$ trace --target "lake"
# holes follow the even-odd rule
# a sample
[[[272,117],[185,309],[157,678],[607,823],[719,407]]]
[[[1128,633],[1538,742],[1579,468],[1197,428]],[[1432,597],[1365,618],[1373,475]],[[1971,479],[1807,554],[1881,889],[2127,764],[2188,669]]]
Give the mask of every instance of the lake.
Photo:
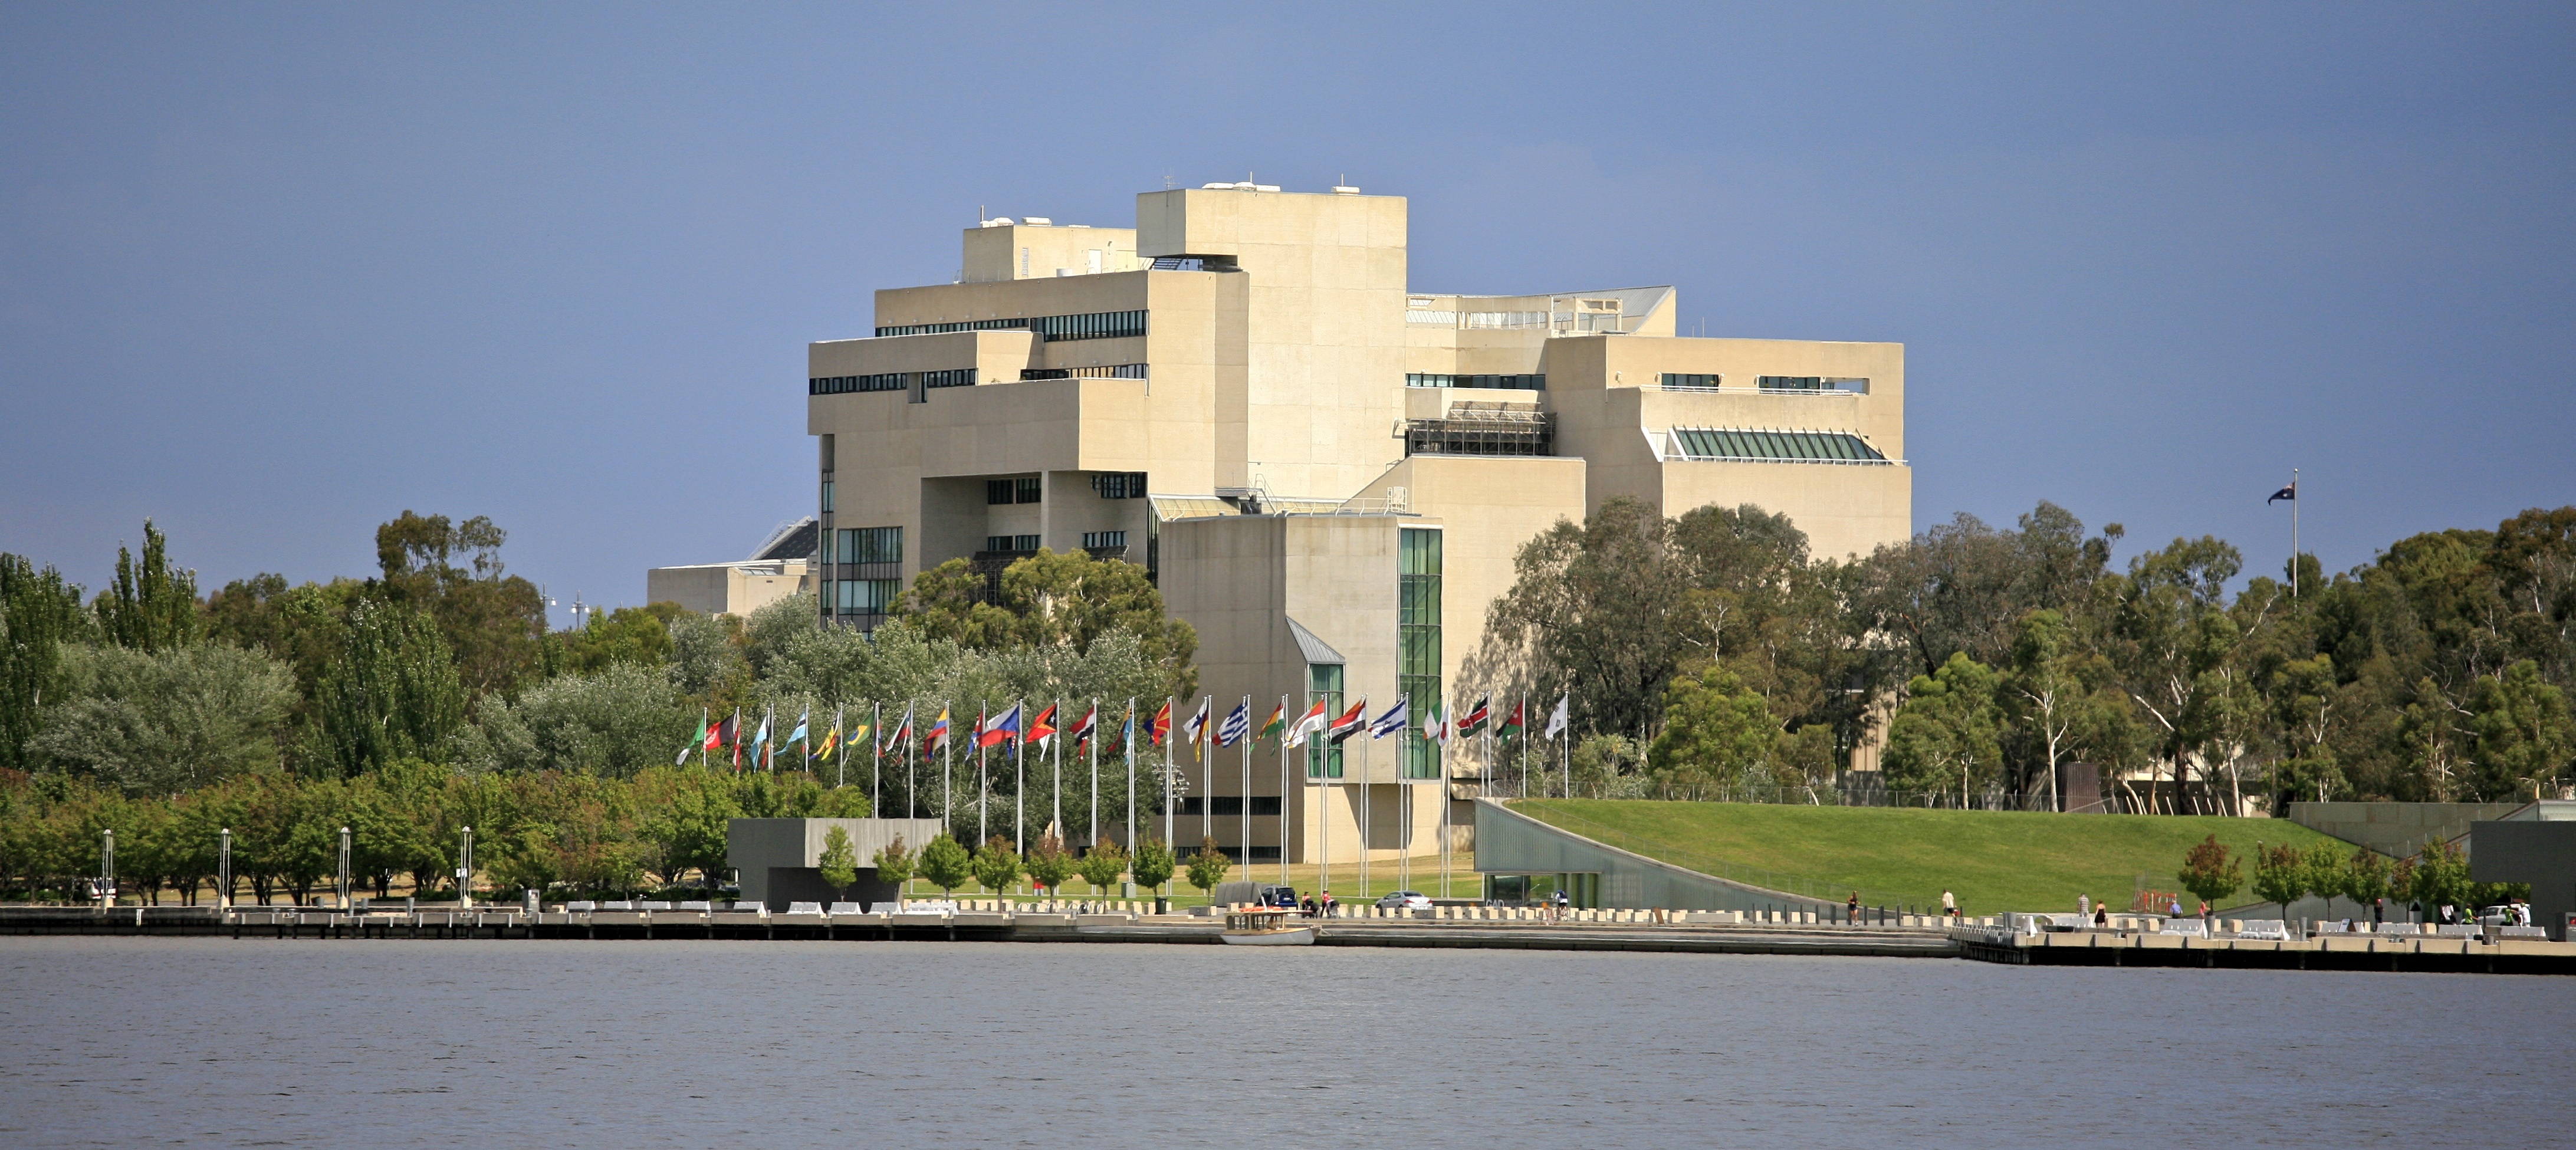
[[[501,1146],[1201,1145],[1213,1141],[1324,1146],[2065,1146],[2069,1145],[2576,1144],[2576,979],[2458,975],[2007,967],[1951,960],[1138,945],[759,942],[366,941],[0,937],[1,1146]]]

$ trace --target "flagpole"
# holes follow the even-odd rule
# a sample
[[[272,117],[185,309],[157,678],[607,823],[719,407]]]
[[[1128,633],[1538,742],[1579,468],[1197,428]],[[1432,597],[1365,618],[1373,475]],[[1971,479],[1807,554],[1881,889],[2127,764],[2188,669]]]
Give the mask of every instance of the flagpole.
[[[1171,785],[1176,769],[1176,747],[1168,737],[1167,731],[1163,743],[1166,753],[1166,761],[1162,784],[1165,830],[1164,838],[1167,849],[1171,847],[1171,840],[1175,833]],[[1167,696],[1167,716],[1177,711],[1176,696]]]
[[[1060,729],[1049,738],[1053,761],[1053,781],[1051,785],[1051,833],[1061,834],[1061,799],[1062,747],[1063,737],[1060,730],[1061,719],[1061,700],[1055,705],[1059,713],[1057,721]]]
[[[1445,713],[1443,736],[1433,749],[1435,768],[1436,801],[1439,805],[1438,829],[1441,867],[1441,895],[1444,899],[1451,897],[1450,795],[1445,753],[1456,720]]]
[[[1359,785],[1360,791],[1358,816],[1359,828],[1359,880],[1362,884],[1359,893],[1363,906],[1368,904],[1370,887],[1370,866],[1373,843],[1371,832],[1371,808],[1373,804],[1373,780],[1369,772],[1369,751],[1375,735],[1366,729],[1369,725],[1365,707],[1361,716],[1362,728],[1358,734],[1363,744]]]
[[[1098,769],[1097,752],[1100,739],[1097,720],[1098,698],[1094,697],[1087,715],[1092,725],[1087,744],[1089,755],[1090,779],[1089,801],[1090,807],[1090,823],[1087,845],[1095,848],[1098,840]]]
[[[1290,806],[1288,802],[1290,787],[1290,772],[1287,751],[1287,728],[1283,725],[1280,732],[1280,785],[1278,822],[1280,885],[1289,886],[1289,854]],[[1284,722],[1286,718],[1287,695],[1282,694],[1280,704],[1280,713]]]
[[[2294,467],[2291,487],[2293,508],[2293,551],[2291,559],[2291,568],[2294,600],[2299,594],[2300,553],[2299,548],[2299,530],[2300,500],[2298,494],[2298,469]]]
[[[1213,791],[1213,754],[1215,734],[1210,725],[1216,721],[1213,715],[1213,696],[1204,696],[1195,748],[1202,768],[1202,842],[1212,839]]]
[[[984,709],[979,705],[979,718],[975,729],[974,738],[979,777],[979,791],[978,802],[979,814],[978,847],[989,838],[989,768],[986,748],[983,743],[982,736],[985,719]]]
[[[1250,726],[1249,695],[1242,697],[1241,705],[1245,718],[1245,729],[1241,745],[1241,763],[1242,785],[1239,797],[1239,849],[1242,855],[1242,864],[1247,876],[1250,870],[1250,761],[1252,744],[1254,739]]]
[[[1124,753],[1129,776],[1127,792],[1127,838],[1126,849],[1132,858],[1136,841],[1136,750],[1134,744],[1136,705],[1135,698],[1131,696],[1123,735]]]
[[[1024,704],[1024,700],[1015,700],[1013,712],[1018,730],[1011,732],[1014,751],[1015,781],[1015,848],[1025,854],[1029,844],[1025,831],[1025,735],[1028,723],[1025,716],[1019,713]]]

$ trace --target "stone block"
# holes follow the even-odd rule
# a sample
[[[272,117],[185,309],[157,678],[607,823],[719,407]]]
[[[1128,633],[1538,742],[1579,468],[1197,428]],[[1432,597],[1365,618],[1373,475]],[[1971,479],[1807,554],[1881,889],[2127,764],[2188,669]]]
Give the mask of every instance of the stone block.
[[[2158,934],[2143,934],[2135,936],[2142,949],[2182,949],[2185,941],[2185,936]]]

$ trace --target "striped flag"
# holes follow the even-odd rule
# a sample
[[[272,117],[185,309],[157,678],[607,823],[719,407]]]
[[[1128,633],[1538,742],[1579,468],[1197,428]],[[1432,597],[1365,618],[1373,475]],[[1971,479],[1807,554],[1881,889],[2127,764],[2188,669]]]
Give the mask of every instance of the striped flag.
[[[1250,734],[1251,720],[1249,704],[1247,699],[1230,711],[1219,727],[1217,733],[1218,745],[1228,747],[1238,744]]]

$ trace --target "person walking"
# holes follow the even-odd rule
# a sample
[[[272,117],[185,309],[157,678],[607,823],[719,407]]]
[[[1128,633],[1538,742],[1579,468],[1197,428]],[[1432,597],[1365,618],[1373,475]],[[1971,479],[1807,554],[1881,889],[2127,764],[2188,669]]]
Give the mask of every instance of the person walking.
[[[2214,935],[2213,923],[2211,918],[2212,912],[2211,904],[2205,899],[2199,902],[2199,914],[2204,926],[2203,937],[2209,937]]]
[[[1950,890],[1946,889],[1942,893],[1941,898],[1942,906],[1945,919],[1957,918],[1958,910],[1953,894]]]
[[[2109,925],[2108,921],[2106,904],[2096,904],[2093,911],[2093,923],[2097,929],[2107,929]]]
[[[1858,896],[1856,890],[1850,894],[1846,904],[1847,914],[1845,921],[1846,925],[1857,925],[1859,906]]]
[[[2085,917],[2090,915],[2092,908],[2089,893],[2079,894],[2079,917]]]

